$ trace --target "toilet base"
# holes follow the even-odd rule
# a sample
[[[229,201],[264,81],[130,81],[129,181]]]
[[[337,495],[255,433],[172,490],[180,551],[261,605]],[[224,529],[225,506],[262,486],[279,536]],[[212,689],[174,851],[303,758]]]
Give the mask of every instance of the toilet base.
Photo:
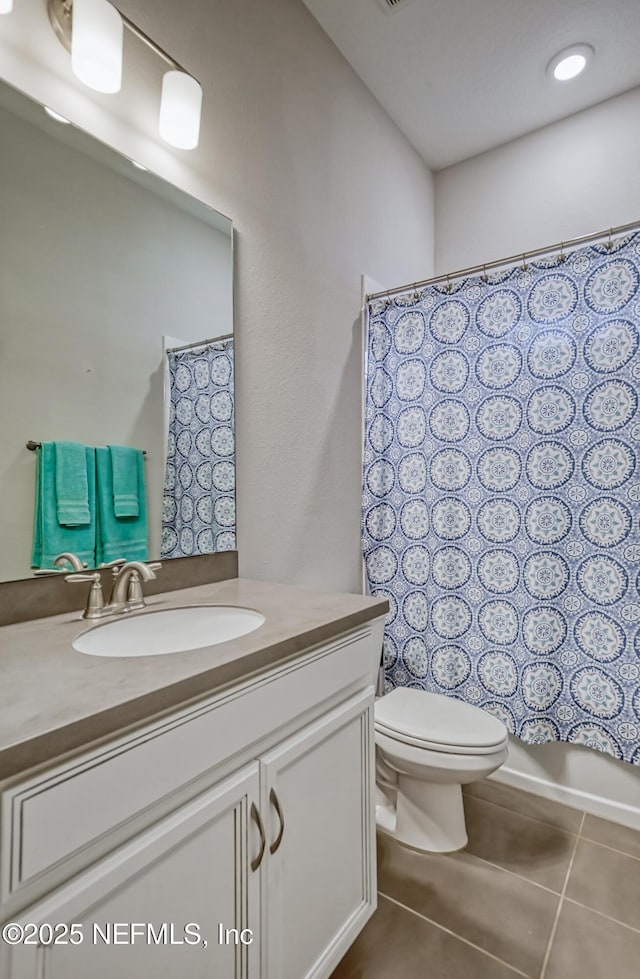
[[[466,847],[468,840],[465,822],[461,785],[430,782],[399,774],[397,786],[397,801],[395,811],[395,821],[388,805],[376,805],[376,820],[381,831],[391,836],[403,844],[422,851],[443,853],[456,851]]]

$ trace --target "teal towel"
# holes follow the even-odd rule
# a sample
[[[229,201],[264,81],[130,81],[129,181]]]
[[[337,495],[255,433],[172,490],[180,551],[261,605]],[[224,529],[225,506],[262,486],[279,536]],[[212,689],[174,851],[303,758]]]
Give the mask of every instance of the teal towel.
[[[111,458],[113,485],[113,501],[114,513],[117,518],[139,517],[138,457],[143,454],[140,450],[125,446],[108,445]]]
[[[148,560],[148,536],[144,458],[142,452],[137,453],[137,496],[139,503],[139,513],[137,517],[117,518],[114,513],[112,460],[109,447],[96,447],[97,501],[97,538],[96,555],[98,563],[107,562],[121,558],[128,560]]]
[[[72,527],[89,525],[91,521],[87,472],[87,463],[85,446],[77,442],[57,441],[53,443],[55,456],[55,486],[57,517],[58,523],[62,526]]]
[[[61,526],[58,520],[56,497],[56,461],[55,442],[43,442],[37,453],[37,466],[33,548],[32,553],[32,568],[51,568],[57,555],[65,551],[74,553],[91,568],[96,566],[96,512],[95,469],[95,453],[93,448],[84,446],[90,523],[80,526]]]

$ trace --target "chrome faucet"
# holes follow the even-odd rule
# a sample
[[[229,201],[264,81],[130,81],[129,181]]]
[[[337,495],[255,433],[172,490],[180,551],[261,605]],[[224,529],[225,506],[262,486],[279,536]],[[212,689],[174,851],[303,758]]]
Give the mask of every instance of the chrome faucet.
[[[79,573],[86,569],[88,566],[86,562],[82,562],[78,556],[70,552],[62,552],[55,557],[52,563],[54,565],[50,568],[34,570],[34,576],[43,576],[53,574],[61,574],[68,571],[67,564],[71,565],[74,572]]]
[[[149,564],[139,561],[132,561],[123,564],[121,559],[104,566],[113,568],[114,580],[112,592],[109,602],[105,604],[102,588],[102,579],[99,571],[91,573],[79,573],[68,575],[65,580],[72,583],[92,582],[83,618],[94,619],[144,608],[146,604],[143,597],[141,580],[148,581],[156,578],[155,572],[162,567],[160,561]]]
[[[65,563],[70,564],[74,572],[81,572],[88,567],[87,562],[82,562],[78,556],[70,552],[64,552],[58,555],[57,555],[53,562],[54,567],[59,567],[64,570]]]

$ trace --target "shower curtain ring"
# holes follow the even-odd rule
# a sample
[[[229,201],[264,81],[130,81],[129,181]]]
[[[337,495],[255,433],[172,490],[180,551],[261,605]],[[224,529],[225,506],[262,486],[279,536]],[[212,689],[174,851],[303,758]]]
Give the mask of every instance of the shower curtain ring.
[[[608,238],[606,245],[605,244],[606,249],[610,251],[613,247],[612,240],[612,230],[614,229],[609,229]]]
[[[485,284],[489,282],[488,277],[486,269],[486,265],[483,265],[483,274],[481,277],[481,282],[482,280]]]
[[[561,242],[560,247],[560,252],[558,258],[560,263],[562,263],[566,261],[566,256],[564,253],[564,244],[565,243]]]
[[[522,271],[524,272],[528,271],[528,266],[526,262],[526,252],[522,254],[523,263],[521,267]]]
[[[452,289],[452,285],[450,279],[449,274],[447,274],[446,279],[446,286],[445,286],[447,293],[451,293]]]

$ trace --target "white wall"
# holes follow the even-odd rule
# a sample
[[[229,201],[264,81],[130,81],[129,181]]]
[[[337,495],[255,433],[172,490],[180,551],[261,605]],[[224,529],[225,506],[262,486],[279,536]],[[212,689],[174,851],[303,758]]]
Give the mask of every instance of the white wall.
[[[640,87],[560,122],[444,170],[436,174],[436,272],[440,274],[552,244],[640,219]]]
[[[163,148],[157,136],[157,113],[162,65],[128,35],[125,44],[125,82],[118,96],[102,96],[81,87],[71,75],[68,55],[49,29],[44,0],[21,0],[11,15],[0,18],[0,68],[6,79],[233,218],[236,231],[236,317],[239,553],[241,574],[333,590],[360,590],[361,431],[360,426],[360,277],[363,272],[388,285],[430,273],[433,262],[433,179],[423,163],[332,44],[300,0],[208,0],[121,0],[119,7],[196,75],[204,87],[202,145],[192,154]]]
[[[570,118],[436,174],[436,266],[438,275],[640,219],[640,88]],[[496,777],[640,828],[640,769],[583,748],[562,743],[532,748],[513,738],[508,763]]]

